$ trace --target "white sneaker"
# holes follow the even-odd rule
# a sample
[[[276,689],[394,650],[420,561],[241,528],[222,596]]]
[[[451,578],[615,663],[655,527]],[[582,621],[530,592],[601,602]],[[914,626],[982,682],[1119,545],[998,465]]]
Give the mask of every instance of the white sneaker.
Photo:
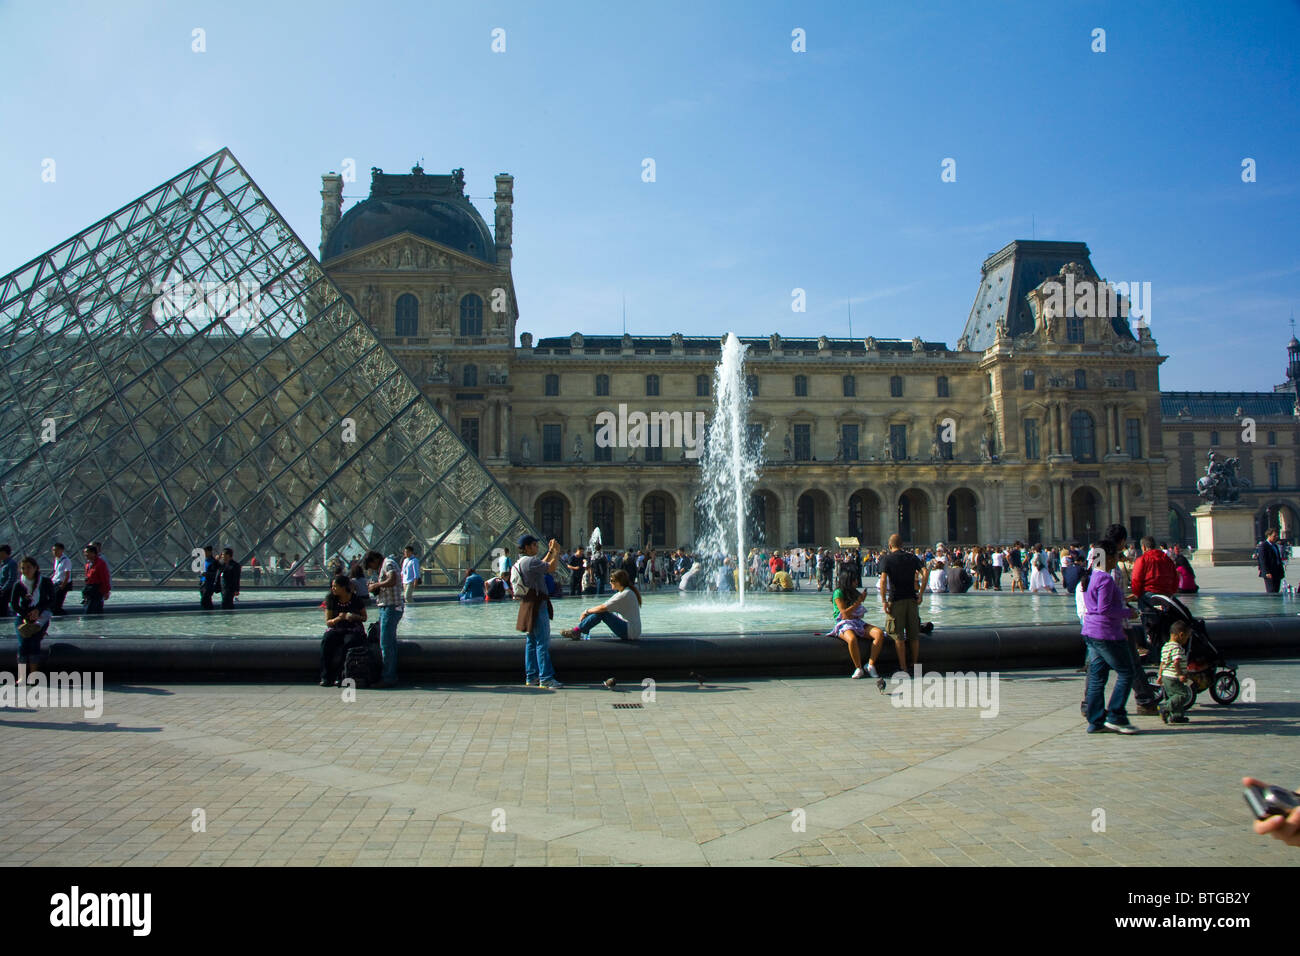
[[[1137,734],[1139,732],[1137,728],[1131,724],[1118,724],[1107,721],[1103,723],[1106,728],[1114,732],[1127,735]]]
[[[879,676],[874,665],[875,664],[868,663],[866,671],[871,677],[876,678]]]
[[[851,679],[860,679],[865,675],[865,671],[860,667],[855,669],[851,676]]]

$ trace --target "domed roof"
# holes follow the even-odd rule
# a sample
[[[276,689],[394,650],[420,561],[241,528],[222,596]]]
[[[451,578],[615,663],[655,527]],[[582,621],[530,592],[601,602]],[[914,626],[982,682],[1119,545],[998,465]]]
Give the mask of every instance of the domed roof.
[[[373,169],[370,197],[351,208],[330,233],[325,245],[323,259],[328,260],[403,232],[408,232],[439,243],[488,263],[496,263],[495,243],[486,223],[464,195],[463,170],[458,169],[449,175],[426,175],[418,165],[410,175],[385,174],[378,168]]]

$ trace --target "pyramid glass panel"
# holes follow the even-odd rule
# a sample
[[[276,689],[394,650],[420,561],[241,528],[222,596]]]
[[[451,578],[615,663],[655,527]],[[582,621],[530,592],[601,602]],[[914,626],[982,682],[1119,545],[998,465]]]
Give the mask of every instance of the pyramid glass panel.
[[[304,555],[310,568],[368,547],[393,555],[411,543],[438,583],[453,583],[465,566],[485,565],[493,550],[534,529],[342,295],[229,151],[223,150],[0,280],[0,406],[10,427],[0,430],[0,504],[5,516],[0,536],[22,554],[45,555],[56,538],[71,546],[99,540],[117,582],[168,583],[191,581],[195,548],[230,546],[241,562],[255,554],[275,583],[288,584],[293,555]]]

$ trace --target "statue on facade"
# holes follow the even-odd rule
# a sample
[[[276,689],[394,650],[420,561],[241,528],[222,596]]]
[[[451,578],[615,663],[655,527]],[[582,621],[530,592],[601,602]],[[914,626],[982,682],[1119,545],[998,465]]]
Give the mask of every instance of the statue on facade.
[[[844,440],[842,435],[836,438],[834,462],[840,462],[844,460]]]
[[[455,290],[443,285],[432,297],[435,304],[437,319],[437,327],[441,329],[449,328],[451,306],[455,298]]]
[[[398,254],[397,269],[413,269],[415,266],[412,247],[410,243],[405,243]]]
[[[930,461],[938,461],[941,457],[940,446],[937,437],[932,440],[930,448]]]
[[[1197,494],[1209,504],[1230,504],[1237,503],[1243,490],[1249,489],[1251,482],[1239,474],[1239,459],[1235,457],[1220,462],[1216,452],[1210,450],[1207,454],[1206,474],[1197,481]]]
[[[924,352],[924,343],[920,336],[916,336],[911,341],[911,347],[914,352]]]
[[[520,450],[521,460],[524,464],[529,464],[532,460],[531,442],[529,436],[525,435],[521,440]]]
[[[364,299],[365,315],[372,325],[378,323],[382,306],[382,295],[374,284],[367,287]]]
[[[583,462],[584,445],[582,435],[575,435],[573,448],[574,460],[577,462]]]
[[[891,443],[888,434],[885,434],[882,439],[882,449],[881,460],[886,461],[892,461],[894,457]]]
[[[792,457],[792,441],[791,436],[788,431],[783,441],[784,458],[789,461]]]
[[[877,350],[877,344],[874,336],[868,336],[864,341],[864,349],[869,352]]]
[[[780,335],[776,333],[772,333],[769,338],[769,349],[774,352],[780,350],[781,346],[781,339]]]
[[[992,459],[990,435],[986,432],[981,436],[979,448],[979,453],[981,461],[987,462],[991,462]]]
[[[959,339],[956,346],[956,351],[969,351],[969,338],[964,333]]]
[[[445,381],[448,377],[446,366],[446,359],[444,355],[440,353],[434,353],[431,359],[430,368],[430,381]]]

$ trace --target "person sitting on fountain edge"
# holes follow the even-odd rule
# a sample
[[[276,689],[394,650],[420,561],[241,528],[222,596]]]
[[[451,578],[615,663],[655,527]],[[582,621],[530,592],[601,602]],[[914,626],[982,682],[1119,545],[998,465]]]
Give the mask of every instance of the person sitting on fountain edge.
[[[471,568],[464,581],[458,599],[463,603],[472,603],[483,601],[485,596],[485,588],[483,580],[476,568]]]
[[[611,585],[615,593],[607,602],[592,607],[582,612],[581,619],[577,627],[564,630],[561,635],[572,640],[588,639],[589,632],[599,623],[604,622],[620,640],[637,640],[641,635],[640,608],[643,599],[626,571],[619,570],[611,574]]]
[[[866,673],[876,679],[877,687],[883,692],[886,681],[876,672],[875,663],[885,640],[885,633],[881,628],[868,625],[864,619],[863,604],[865,593],[859,591],[854,585],[855,577],[853,571],[843,571],[840,576],[838,588],[832,594],[835,623],[826,636],[833,636],[846,642],[855,670],[851,675],[851,679],[861,679]],[[860,638],[869,635],[873,641],[865,672],[862,665]]]

